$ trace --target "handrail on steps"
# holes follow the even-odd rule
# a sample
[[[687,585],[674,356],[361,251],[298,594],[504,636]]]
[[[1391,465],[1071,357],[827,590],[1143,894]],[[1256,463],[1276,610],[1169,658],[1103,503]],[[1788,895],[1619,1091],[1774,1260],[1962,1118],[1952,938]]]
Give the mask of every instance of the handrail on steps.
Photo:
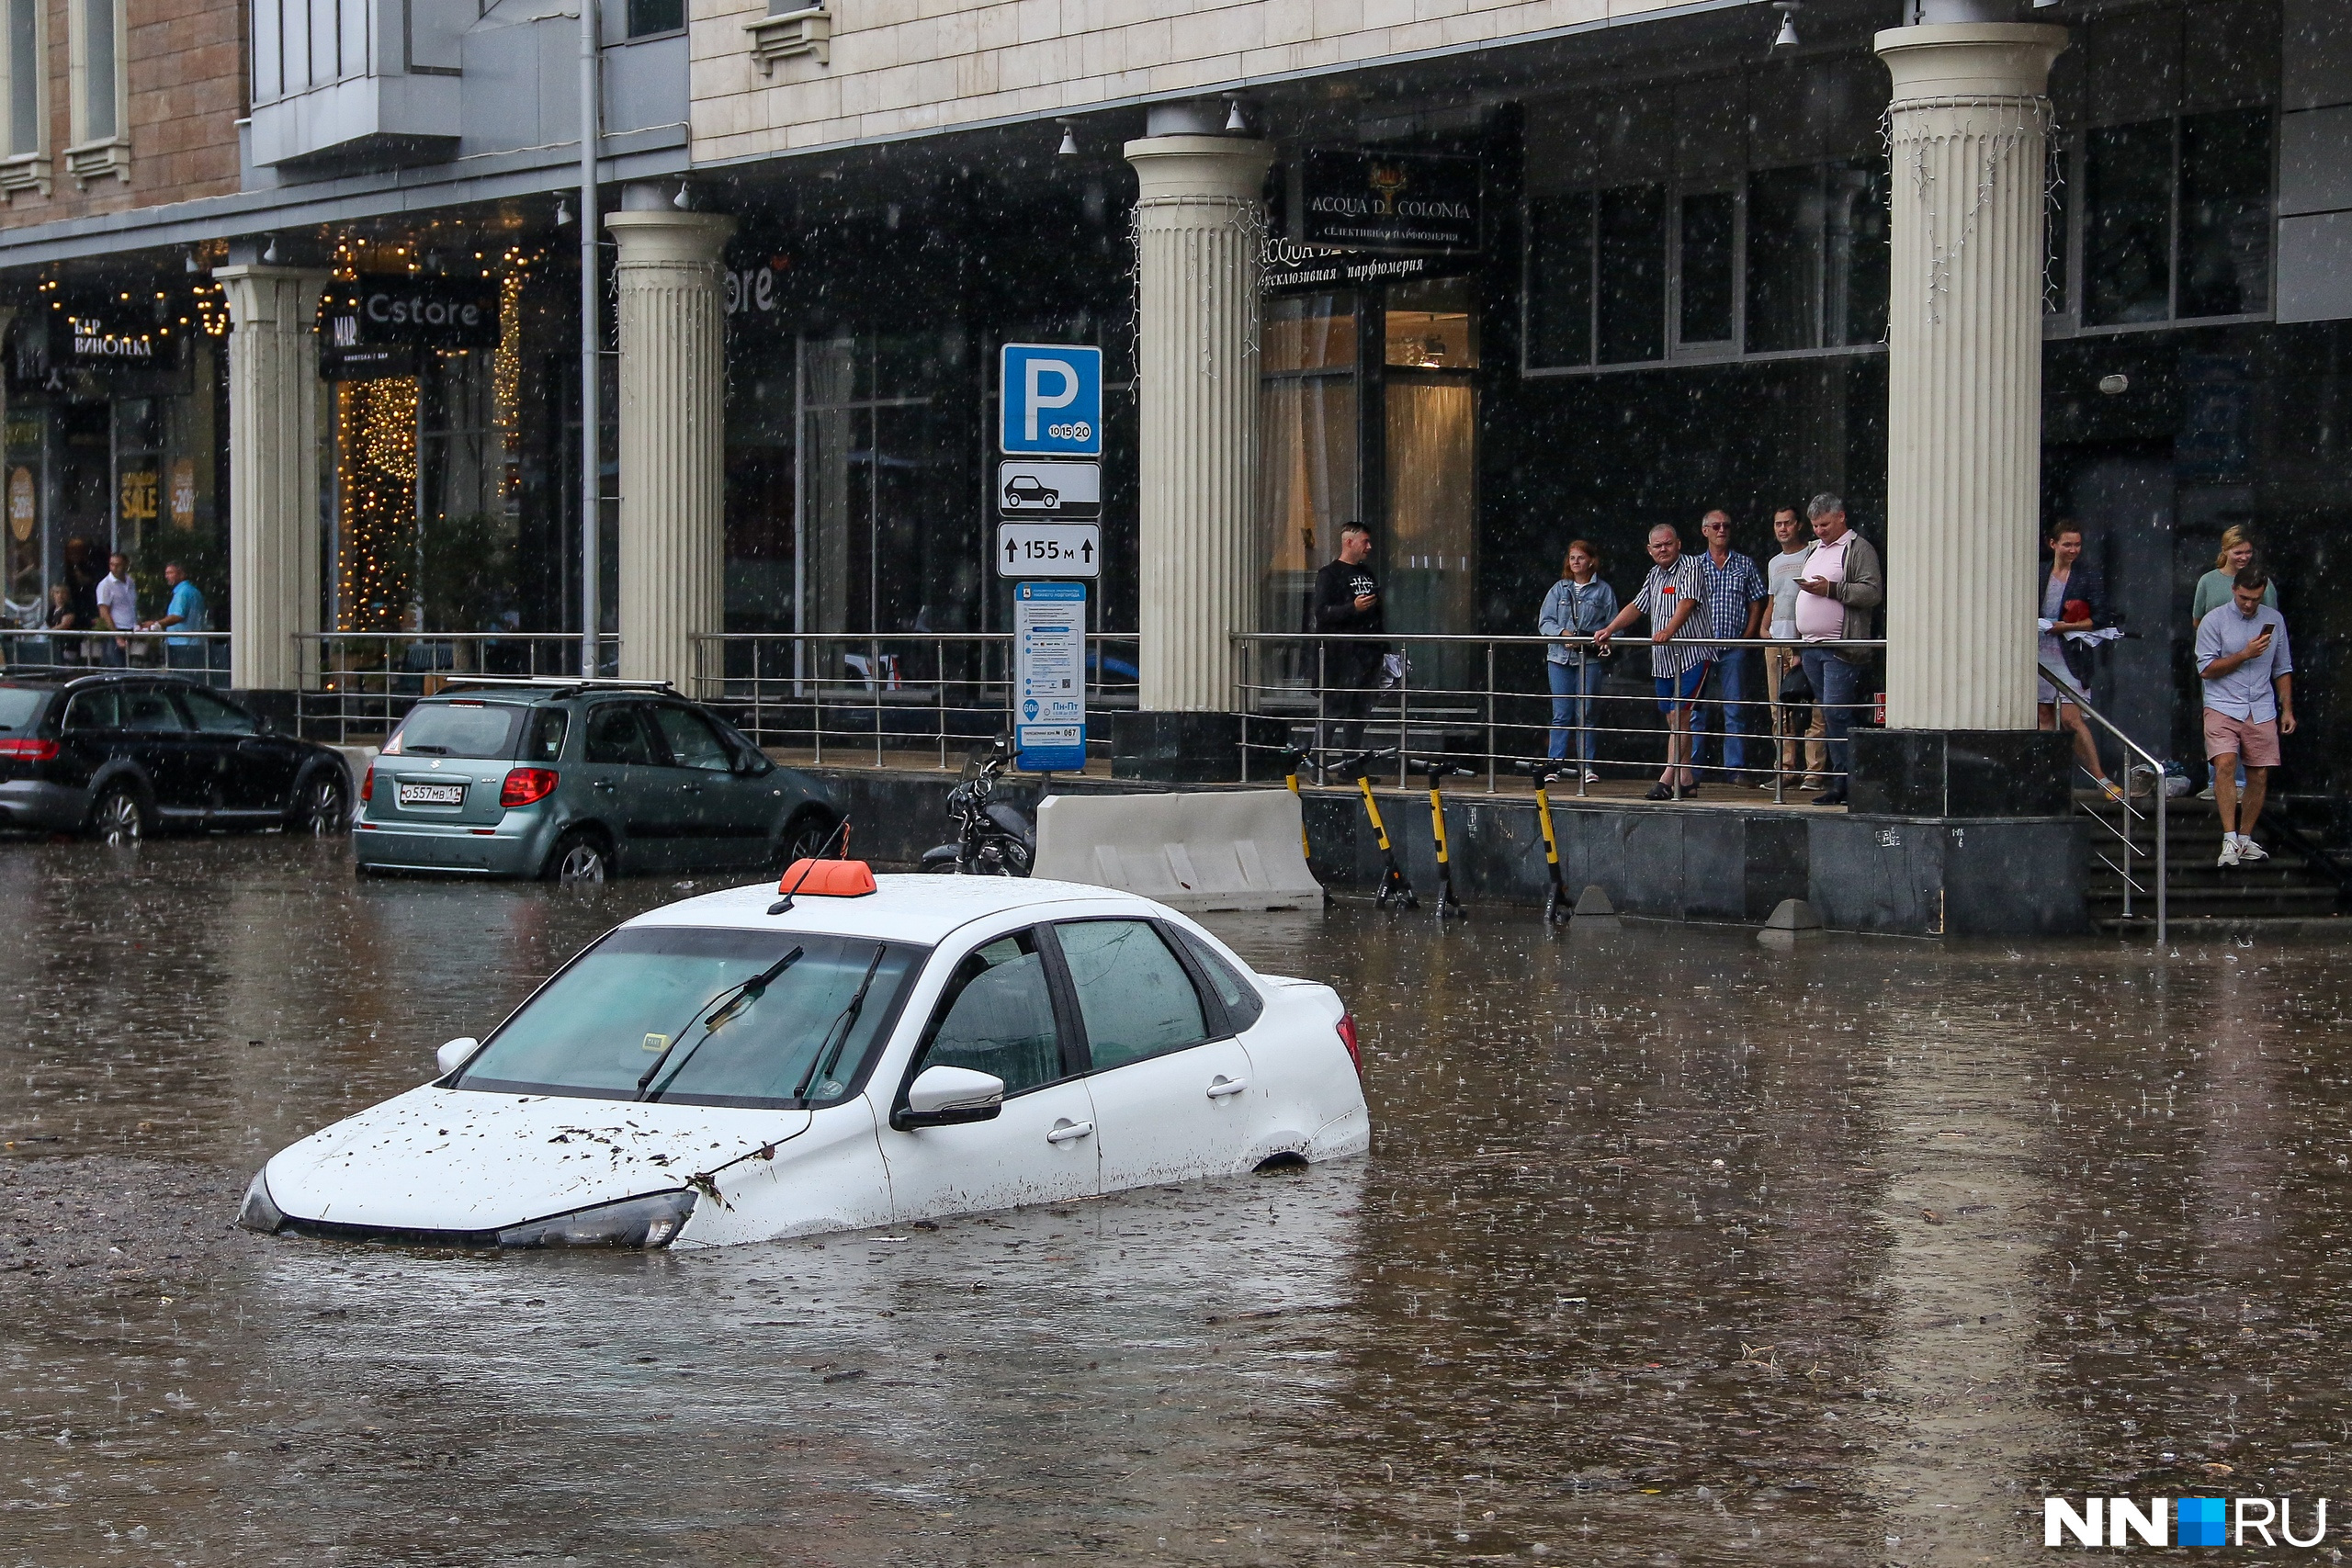
[[[2154,824],[2153,880],[2155,903],[2155,942],[2161,950],[2167,939],[2167,873],[2165,773],[2163,762],[2090,704],[2073,675],[2043,663],[2039,671],[2064,698],[2121,745],[2128,756],[2147,768]],[[2132,918],[2132,897],[2140,889],[2130,870],[2136,848],[2131,827],[2140,814],[2132,804],[2131,782],[2136,768],[2127,763],[2121,798],[2121,828],[2109,828],[2121,840],[2122,863],[2120,866],[2101,852],[2101,862],[2119,874],[2123,882],[2123,918]]]

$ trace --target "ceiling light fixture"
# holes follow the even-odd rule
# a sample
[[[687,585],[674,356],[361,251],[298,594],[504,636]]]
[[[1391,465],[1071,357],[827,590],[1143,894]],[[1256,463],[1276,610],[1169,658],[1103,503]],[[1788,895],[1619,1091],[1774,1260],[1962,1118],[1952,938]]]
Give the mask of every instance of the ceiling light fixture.
[[[560,197],[555,218],[556,224],[560,227],[571,224],[572,218],[565,199]]]
[[[1250,128],[1244,113],[1242,100],[1237,96],[1227,95],[1226,100],[1228,105],[1228,114],[1225,128],[1227,133],[1247,133]]]
[[[1064,157],[1075,157],[1080,155],[1080,150],[1075,137],[1073,122],[1061,121],[1062,135],[1057,154]]]
[[[1798,48],[1801,41],[1794,21],[1795,15],[1802,7],[1799,0],[1774,0],[1774,6],[1781,14],[1781,25],[1770,45],[1775,50]]]

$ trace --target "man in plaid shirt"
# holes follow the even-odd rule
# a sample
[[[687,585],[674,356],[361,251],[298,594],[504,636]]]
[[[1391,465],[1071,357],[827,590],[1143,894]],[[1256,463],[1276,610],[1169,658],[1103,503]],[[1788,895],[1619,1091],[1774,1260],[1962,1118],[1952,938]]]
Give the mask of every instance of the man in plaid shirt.
[[[1667,766],[1659,781],[1645,797],[1660,801],[1687,798],[1696,795],[1696,775],[1690,765],[1690,719],[1709,667],[1703,649],[1695,644],[1677,640],[1690,622],[1704,626],[1704,592],[1697,562],[1684,555],[1678,531],[1663,523],[1650,530],[1647,548],[1653,566],[1637,597],[1593,636],[1593,647],[1606,657],[1613,635],[1645,615],[1651,623],[1651,660],[1656,699],[1668,726]]]
[[[1707,548],[1697,559],[1705,596],[1707,630],[1719,637],[1757,638],[1772,595],[1753,558],[1730,548],[1730,517],[1718,508],[1704,514],[1701,526]],[[1714,700],[1703,705],[1693,743],[1694,761],[1705,761],[1712,739],[1720,749],[1720,764],[1725,780],[1737,784],[1749,759],[1745,734],[1757,727],[1744,700],[1761,696],[1756,649],[1715,647],[1705,653],[1714,667],[1711,685]]]

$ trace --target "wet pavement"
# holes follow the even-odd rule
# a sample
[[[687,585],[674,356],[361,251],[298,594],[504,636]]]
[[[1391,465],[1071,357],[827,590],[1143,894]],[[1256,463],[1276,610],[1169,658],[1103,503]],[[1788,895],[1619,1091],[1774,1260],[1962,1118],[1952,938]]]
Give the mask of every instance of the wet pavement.
[[[682,893],[666,880],[570,894],[543,887],[353,881],[340,844],[270,840],[0,845],[0,1564],[1203,1562],[2007,1563],[2040,1552],[2042,1495],[2322,1496],[2344,1491],[2352,1429],[2344,1337],[2349,979],[2335,947],[1941,944],[1833,937],[1770,950],[1747,931],[1639,924],[1548,937],[1529,910],[1480,910],[1466,931],[1366,909],[1211,920],[1260,968],[1330,980],[1361,1020],[1375,1145],[1368,1160],[928,1226],[689,1254],[460,1256],[261,1239],[227,1228],[252,1168],[291,1138],[427,1077],[435,1043],[488,1028],[548,970],[618,919]]]

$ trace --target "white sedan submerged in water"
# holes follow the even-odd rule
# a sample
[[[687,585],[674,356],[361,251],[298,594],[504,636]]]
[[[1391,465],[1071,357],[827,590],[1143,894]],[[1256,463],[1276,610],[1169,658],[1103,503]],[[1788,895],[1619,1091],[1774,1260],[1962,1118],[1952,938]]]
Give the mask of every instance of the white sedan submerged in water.
[[[437,1079],[314,1134],[272,1157],[250,1186],[239,1223],[266,1232],[456,1245],[662,1247],[729,1244],[1085,1197],[1142,1185],[1359,1154],[1370,1142],[1351,1020],[1328,986],[1256,975],[1193,921],[1145,898],[1084,886],[1013,879],[871,875],[859,862],[821,862],[791,899],[766,884],[695,897],[633,919],[575,957],[488,1038],[445,1044]]]

